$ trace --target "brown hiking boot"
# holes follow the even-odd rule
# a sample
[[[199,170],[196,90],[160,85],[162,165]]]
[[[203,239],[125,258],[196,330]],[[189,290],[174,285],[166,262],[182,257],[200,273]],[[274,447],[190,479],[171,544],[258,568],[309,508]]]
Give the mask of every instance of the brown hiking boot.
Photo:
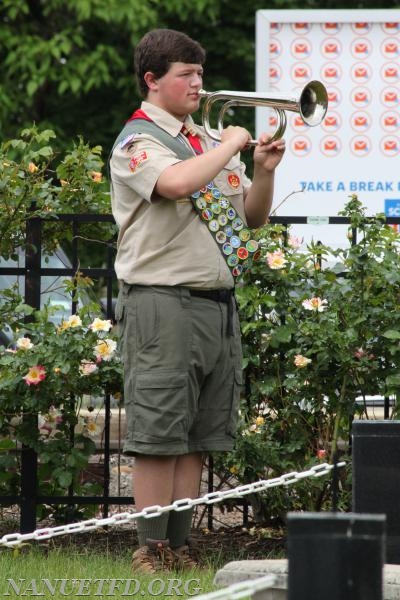
[[[189,545],[183,545],[179,547],[172,550],[174,554],[174,566],[175,570],[180,571],[185,571],[189,570],[198,569],[199,565],[197,561],[191,554],[191,549]]]
[[[154,574],[163,571],[173,570],[175,567],[175,554],[169,546],[169,540],[158,540],[146,539],[147,544],[141,547],[133,553],[132,562],[132,569],[134,573],[147,574]]]

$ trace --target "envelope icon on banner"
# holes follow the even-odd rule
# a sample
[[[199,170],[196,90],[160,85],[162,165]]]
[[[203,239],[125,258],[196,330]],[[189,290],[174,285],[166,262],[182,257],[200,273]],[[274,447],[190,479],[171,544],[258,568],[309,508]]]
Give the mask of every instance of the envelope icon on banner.
[[[361,23],[355,23],[355,29],[362,29],[360,30],[367,29],[369,24],[365,23],[359,22]]]
[[[398,47],[397,43],[386,43],[384,47],[384,51],[389,54],[399,53],[398,52]]]
[[[390,151],[397,150],[397,142],[394,140],[387,140],[384,144],[384,149]]]
[[[336,43],[327,43],[324,48],[326,53],[337,53],[338,49],[338,47]]]
[[[308,52],[308,48],[307,44],[303,43],[296,43],[295,46],[295,53],[297,54],[301,53],[300,54]]]
[[[364,116],[358,116],[354,118],[354,125],[358,127],[364,126],[368,124],[367,118]]]
[[[354,100],[357,102],[364,102],[366,101],[368,97],[366,92],[356,92],[354,96]]]
[[[368,45],[365,43],[357,43],[355,46],[355,52],[358,53],[364,54],[365,53],[368,51]]]
[[[270,46],[270,53],[272,54],[276,54],[278,51],[278,45],[275,43],[271,43]]]
[[[300,140],[294,142],[294,149],[298,151],[302,151],[307,150],[308,146],[306,141]]]
[[[384,125],[389,127],[396,126],[397,126],[398,122],[398,120],[396,116],[388,116],[384,118]]]
[[[354,142],[354,150],[359,151],[363,151],[367,149],[367,145],[366,141],[363,140],[359,140]]]
[[[302,127],[304,124],[304,122],[302,118],[298,116],[296,116],[294,120],[294,125],[297,127]]]
[[[278,70],[275,68],[271,67],[269,70],[269,74],[270,78],[274,78],[273,79],[278,77]]]
[[[277,125],[277,121],[278,121],[276,116],[270,116],[269,119],[269,125],[271,126],[275,126]]]
[[[336,92],[329,92],[328,95],[328,100],[330,103],[334,103],[338,101],[338,97]]]
[[[326,78],[335,78],[338,76],[338,72],[336,68],[332,67],[328,67],[324,70],[324,74]]]
[[[364,67],[358,67],[360,68],[356,68],[354,72],[355,77],[363,78],[367,76],[368,74],[368,72],[366,68]]]
[[[336,126],[337,124],[337,118],[333,116],[330,116],[326,117],[324,122],[326,126]]]
[[[385,69],[384,73],[385,77],[393,78],[398,76],[398,71],[396,67],[389,67]]]
[[[386,29],[390,29],[397,30],[398,28],[398,23],[396,22],[388,22],[390,23],[385,23],[384,25]]]
[[[333,22],[329,23],[325,23],[325,29],[330,30],[336,30],[338,26],[338,24]]]
[[[307,68],[301,67],[297,67],[294,71],[295,77],[302,78],[306,77],[308,76],[308,72]]]
[[[307,31],[308,27],[308,23],[295,23],[294,25],[295,29],[299,29],[301,30],[306,29]]]
[[[328,140],[324,142],[324,148],[326,151],[330,151],[338,149],[337,148],[337,144],[335,140]]]
[[[384,94],[384,98],[385,102],[391,102],[389,103],[396,102],[398,97],[396,92],[387,92]]]

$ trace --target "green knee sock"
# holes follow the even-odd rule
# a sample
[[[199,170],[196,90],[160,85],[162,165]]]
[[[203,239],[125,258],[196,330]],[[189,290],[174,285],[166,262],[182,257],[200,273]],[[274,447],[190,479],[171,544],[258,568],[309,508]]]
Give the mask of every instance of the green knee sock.
[[[139,546],[145,546],[147,539],[164,540],[167,538],[167,528],[169,516],[168,511],[159,516],[150,518],[138,517],[136,521],[137,530]]]
[[[177,512],[178,511],[170,511],[169,516],[167,530],[166,534],[168,539],[170,540],[170,546],[174,549],[186,544],[191,531],[193,512],[193,507],[186,510]]]

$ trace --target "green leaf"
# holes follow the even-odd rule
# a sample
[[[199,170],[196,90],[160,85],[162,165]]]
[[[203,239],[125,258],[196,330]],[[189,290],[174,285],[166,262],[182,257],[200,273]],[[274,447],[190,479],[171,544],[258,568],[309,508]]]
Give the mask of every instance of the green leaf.
[[[388,339],[395,340],[399,340],[400,338],[400,331],[396,330],[388,330],[384,332],[383,331],[382,336]]]

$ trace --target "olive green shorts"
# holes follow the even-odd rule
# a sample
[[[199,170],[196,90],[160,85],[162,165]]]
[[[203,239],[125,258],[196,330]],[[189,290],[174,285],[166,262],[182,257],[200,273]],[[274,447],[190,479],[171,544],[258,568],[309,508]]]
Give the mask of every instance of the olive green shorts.
[[[127,422],[127,435],[124,447],[125,454],[168,455],[180,455],[195,452],[225,451],[232,450],[236,429],[242,378],[242,353],[239,322],[234,297],[229,304],[191,295],[189,288],[160,286],[151,287],[124,284],[120,291],[116,308],[116,319],[119,325],[124,373],[124,399]],[[230,308],[232,328],[228,329],[228,317]]]

